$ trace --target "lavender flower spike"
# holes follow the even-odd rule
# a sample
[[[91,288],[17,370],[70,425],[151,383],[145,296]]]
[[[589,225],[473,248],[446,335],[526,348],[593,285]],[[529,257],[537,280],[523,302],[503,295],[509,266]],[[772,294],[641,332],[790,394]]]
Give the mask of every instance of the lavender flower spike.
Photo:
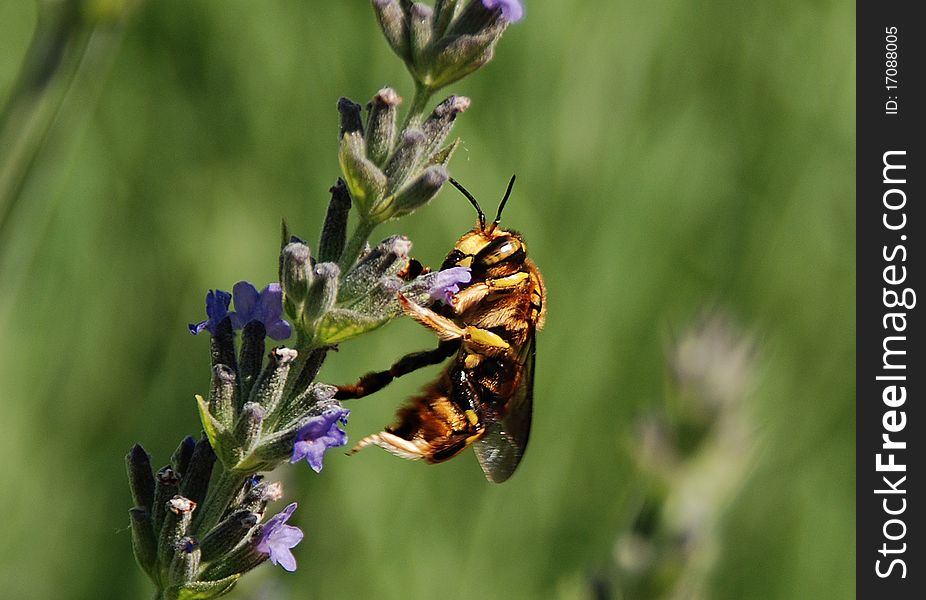
[[[297,507],[297,503],[291,503],[281,512],[269,519],[261,530],[256,548],[260,552],[269,554],[270,560],[274,565],[279,565],[287,571],[291,572],[295,571],[297,567],[295,558],[290,550],[300,543],[304,536],[303,532],[297,527],[285,524]]]
[[[429,293],[432,299],[441,301],[448,305],[452,305],[452,298],[460,289],[460,284],[465,284],[471,282],[471,272],[469,268],[463,267],[453,267],[439,271],[433,279]]]
[[[294,445],[293,452],[290,462],[295,463],[304,458],[316,473],[322,470],[324,453],[327,449],[345,445],[347,441],[346,432],[339,427],[339,423],[346,425],[350,411],[339,406],[334,406],[327,409],[320,415],[314,417],[298,431]]]
[[[483,5],[490,10],[497,8],[501,8],[503,18],[512,23],[516,22],[522,19],[524,15],[524,10],[520,0],[482,0]]]
[[[259,293],[251,283],[246,281],[236,283],[233,289],[235,312],[230,313],[233,328],[237,330],[243,329],[250,321],[259,321],[263,323],[269,336],[276,340],[283,340],[289,338],[291,334],[291,328],[289,323],[281,318],[283,313],[282,296],[282,290],[279,283],[272,283],[268,285]]]
[[[206,311],[208,319],[197,324],[189,324],[189,331],[194,335],[206,330],[213,334],[216,328],[225,318],[228,314],[228,309],[232,296],[227,292],[220,290],[211,290],[207,293],[206,300]]]

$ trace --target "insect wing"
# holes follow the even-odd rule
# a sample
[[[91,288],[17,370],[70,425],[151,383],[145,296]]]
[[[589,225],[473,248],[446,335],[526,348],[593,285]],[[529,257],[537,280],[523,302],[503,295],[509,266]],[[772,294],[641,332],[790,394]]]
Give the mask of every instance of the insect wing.
[[[507,480],[514,472],[519,464],[527,445],[530,432],[532,413],[535,354],[533,331],[527,347],[522,377],[510,402],[508,412],[504,418],[487,426],[486,432],[474,445],[475,454],[488,480],[495,483],[501,483]]]

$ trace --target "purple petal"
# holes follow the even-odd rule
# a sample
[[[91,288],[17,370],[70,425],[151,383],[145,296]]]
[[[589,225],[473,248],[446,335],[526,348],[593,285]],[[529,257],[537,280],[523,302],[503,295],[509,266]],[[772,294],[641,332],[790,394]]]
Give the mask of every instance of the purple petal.
[[[288,571],[294,571],[296,567],[296,561],[290,550],[302,541],[304,534],[299,528],[285,524],[297,507],[297,503],[291,503],[284,510],[273,517],[262,527],[256,549],[260,552],[269,554],[270,560],[274,565],[278,564]]]
[[[211,334],[214,334],[217,326],[223,321],[228,314],[227,309],[231,300],[231,294],[221,290],[209,290],[205,298],[206,310],[208,319],[197,324],[189,324],[189,331],[195,335],[207,329]]]
[[[271,546],[291,548],[297,545],[303,539],[304,535],[301,529],[297,527],[288,525],[281,525],[274,533],[271,540]]]
[[[259,312],[261,320],[263,320],[265,324],[274,322],[281,317],[283,309],[282,302],[283,296],[281,287],[279,283],[270,283],[261,292],[259,296]]]
[[[285,524],[297,508],[298,504],[294,502],[286,506],[283,511],[282,511],[275,516],[282,517],[280,522]]]
[[[214,326],[223,320],[227,314],[227,310],[231,300],[231,294],[222,290],[211,290],[207,293],[206,300],[206,311],[210,321]]]
[[[504,18],[511,23],[517,22],[523,18],[524,14],[524,9],[519,0],[482,0],[484,6],[490,10],[500,7]]]
[[[294,453],[291,463],[304,459],[317,474],[322,470],[324,453],[328,447],[324,438],[320,438],[312,441],[295,442],[294,447]]]
[[[290,503],[284,510],[270,518],[262,527],[257,546],[258,550],[269,553],[269,550],[276,532],[282,527],[291,527],[285,525],[297,507],[297,503]]]
[[[276,340],[284,340],[289,338],[292,333],[290,324],[286,321],[281,319],[277,321],[269,324],[265,323],[266,331],[270,337]]]
[[[281,566],[285,570],[289,572],[293,572],[296,570],[297,566],[295,558],[289,548],[284,547],[276,549],[270,553],[270,557],[272,564]]]
[[[339,423],[345,423],[350,411],[341,407],[333,407],[326,410],[320,415],[314,417],[298,431],[290,463],[295,463],[305,459],[312,469],[316,472],[322,471],[324,454],[327,449],[345,445],[347,441],[346,432],[339,427]]]
[[[203,321],[197,324],[189,324],[188,326],[191,334],[196,335],[206,329],[208,321]]]
[[[260,296],[256,288],[250,282],[242,281],[235,284],[233,288],[235,312],[232,315],[232,324],[234,329],[241,329],[248,323],[255,318],[255,311],[258,305]]]
[[[453,267],[438,272],[432,279],[429,293],[432,299],[441,301],[447,304],[451,304],[453,294],[457,293],[460,289],[460,284],[470,283],[471,279],[471,272],[469,268],[463,267]]]

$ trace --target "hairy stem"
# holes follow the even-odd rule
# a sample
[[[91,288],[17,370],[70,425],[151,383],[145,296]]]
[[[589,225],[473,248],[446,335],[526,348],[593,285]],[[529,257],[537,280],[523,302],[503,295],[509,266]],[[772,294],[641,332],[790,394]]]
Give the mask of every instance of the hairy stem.
[[[347,273],[357,260],[363,250],[370,235],[375,228],[375,224],[365,218],[361,217],[341,256],[339,263],[341,273]]]
[[[402,131],[412,128],[420,126],[426,115],[428,106],[431,98],[435,90],[424,84],[416,82],[416,87],[412,103],[407,114],[402,127]]]

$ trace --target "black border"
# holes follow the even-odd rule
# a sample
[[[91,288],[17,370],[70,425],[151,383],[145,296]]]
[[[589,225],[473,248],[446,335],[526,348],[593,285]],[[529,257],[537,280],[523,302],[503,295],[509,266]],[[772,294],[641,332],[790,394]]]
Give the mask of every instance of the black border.
[[[925,336],[919,303],[926,302],[923,271],[922,248],[926,230],[924,223],[923,167],[925,158],[922,150],[924,98],[921,89],[924,67],[926,23],[914,17],[914,2],[868,2],[857,4],[856,46],[857,56],[857,149],[856,153],[857,209],[857,340],[856,366],[857,448],[856,581],[858,598],[887,599],[920,598],[926,589],[926,561],[922,498],[913,488],[923,488],[922,469],[923,408],[926,368],[921,350]],[[892,332],[884,328],[883,315],[894,310],[885,308],[883,300],[884,269],[891,264],[906,266],[907,281],[892,288],[912,287],[918,294],[915,307],[906,311],[905,342],[893,341],[893,348],[906,350],[906,356],[896,356],[895,363],[903,359],[907,368],[890,372],[905,375],[906,402],[895,409],[904,411],[907,423],[902,431],[890,435],[896,440],[907,442],[907,449],[896,451],[896,461],[905,464],[904,494],[878,495],[874,490],[885,489],[883,474],[896,481],[896,474],[876,472],[876,454],[889,452],[882,449],[884,412],[891,410],[881,399],[886,382],[875,378],[886,373],[882,366],[884,337]],[[908,222],[902,231],[890,231],[882,224],[884,192],[901,186],[907,198],[903,211]],[[898,28],[898,90],[886,90],[886,30],[889,26]],[[906,498],[906,510],[897,517],[905,521],[906,535],[895,543],[885,540],[882,529],[888,518],[881,501],[889,497],[889,508],[898,509],[901,497]],[[887,186],[882,179],[883,157],[886,151],[906,151],[893,157],[906,163],[906,183]],[[901,578],[898,564],[887,578],[878,577],[874,568],[879,558],[884,571],[895,556],[906,563],[906,578]],[[906,552],[885,557],[877,552],[885,544],[906,543]],[[886,114],[888,96],[898,96],[897,114]],[[884,260],[899,243],[906,248],[906,260],[901,262],[902,252],[896,252],[893,261]],[[891,532],[897,534],[902,528],[894,522]]]

